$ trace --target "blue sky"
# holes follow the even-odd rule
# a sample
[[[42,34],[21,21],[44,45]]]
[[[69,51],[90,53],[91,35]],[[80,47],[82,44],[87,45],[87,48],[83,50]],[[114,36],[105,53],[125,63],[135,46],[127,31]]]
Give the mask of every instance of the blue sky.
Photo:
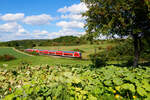
[[[20,40],[23,39],[50,39],[55,38],[60,36],[71,35],[79,36],[85,34],[83,26],[84,26],[84,19],[86,19],[81,16],[81,13],[86,11],[87,9],[85,5],[78,0],[0,0],[0,41]]]

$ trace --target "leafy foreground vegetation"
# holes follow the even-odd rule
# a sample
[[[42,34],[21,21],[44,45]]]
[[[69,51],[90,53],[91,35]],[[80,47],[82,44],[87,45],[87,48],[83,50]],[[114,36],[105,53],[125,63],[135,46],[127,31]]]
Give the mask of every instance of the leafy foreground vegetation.
[[[90,66],[73,65],[75,66],[67,65],[63,65],[51,66],[47,65],[43,66],[37,66],[33,67],[25,64],[23,66],[13,70],[6,70],[0,69],[0,99],[9,100],[21,100],[19,99],[27,100],[31,99],[35,100],[42,100],[40,99],[49,100],[100,100],[106,100],[121,99],[150,100],[150,69],[149,67],[130,69],[126,67],[122,68],[113,66],[108,66],[100,68],[94,69],[89,65]]]

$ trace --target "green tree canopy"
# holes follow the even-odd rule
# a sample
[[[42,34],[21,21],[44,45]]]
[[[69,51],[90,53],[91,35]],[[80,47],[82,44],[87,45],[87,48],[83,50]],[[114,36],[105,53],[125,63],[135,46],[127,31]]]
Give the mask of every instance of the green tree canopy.
[[[134,61],[134,66],[137,66],[140,54],[141,48],[141,43],[142,45],[141,39],[145,39],[150,36],[150,1],[148,0],[80,0],[83,2],[87,5],[88,9],[89,10],[84,13],[83,12],[83,16],[86,16],[86,26],[85,24],[86,32],[91,35],[89,36],[98,37],[100,34],[108,36],[113,36],[117,35],[121,37],[128,36],[132,37],[132,38],[134,41],[134,56],[135,54]]]

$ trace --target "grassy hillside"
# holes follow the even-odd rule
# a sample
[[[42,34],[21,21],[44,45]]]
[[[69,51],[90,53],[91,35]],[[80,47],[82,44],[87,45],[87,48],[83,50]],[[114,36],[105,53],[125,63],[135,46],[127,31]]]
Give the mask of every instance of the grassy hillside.
[[[112,43],[107,43],[107,41],[102,43],[100,41],[99,44],[95,44],[91,45],[92,44],[87,44],[75,46],[48,46],[44,47],[40,46],[41,47],[35,47],[35,49],[50,50],[60,50],[64,51],[62,50],[67,51],[73,51],[73,50],[78,48],[79,49],[84,51],[84,53],[82,53],[83,60],[84,59],[88,59],[89,58],[88,55],[94,53],[95,53],[95,48],[97,53],[98,52],[104,50],[104,48],[107,48],[107,46],[112,46],[116,44]]]
[[[70,58],[59,57],[53,56],[29,56],[16,51],[12,48],[0,48],[0,55],[9,54],[15,56],[17,59],[10,61],[4,61],[6,62],[2,61],[0,63],[0,67],[4,67],[5,65],[10,67],[11,65],[11,68],[19,67],[19,66],[28,64],[33,65],[41,65],[46,64],[50,65],[63,64],[69,64],[73,65],[74,64],[78,64],[87,65],[91,63],[90,61],[86,61],[78,59]]]
[[[16,51],[12,48],[0,48],[0,55],[8,54],[11,55],[15,56],[17,58],[21,58],[29,56],[22,53],[20,53]]]
[[[34,56],[32,57],[26,57],[14,60],[7,62],[0,62],[0,67],[4,67],[6,65],[10,67],[10,68],[14,68],[18,67],[22,65],[26,65],[29,64],[34,66],[39,65],[44,65],[46,64],[54,66],[55,65],[59,64],[72,65],[79,64],[83,65],[87,65],[91,63],[90,61],[78,60],[79,59],[65,58],[52,57],[44,56]]]

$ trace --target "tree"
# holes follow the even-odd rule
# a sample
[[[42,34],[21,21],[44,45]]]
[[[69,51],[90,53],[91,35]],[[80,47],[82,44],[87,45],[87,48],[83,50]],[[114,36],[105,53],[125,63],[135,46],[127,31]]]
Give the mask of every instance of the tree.
[[[134,42],[133,47],[134,45],[134,62],[133,66],[136,67],[138,64],[139,59],[141,50],[142,50],[142,39],[144,39],[150,36],[150,1],[148,0],[80,0],[83,2],[87,5],[88,9],[89,10],[84,13],[83,12],[83,16],[86,16],[86,24],[85,26],[87,34],[93,34],[92,36],[98,37],[100,34],[113,37],[116,35],[122,37],[127,36],[132,38]]]

